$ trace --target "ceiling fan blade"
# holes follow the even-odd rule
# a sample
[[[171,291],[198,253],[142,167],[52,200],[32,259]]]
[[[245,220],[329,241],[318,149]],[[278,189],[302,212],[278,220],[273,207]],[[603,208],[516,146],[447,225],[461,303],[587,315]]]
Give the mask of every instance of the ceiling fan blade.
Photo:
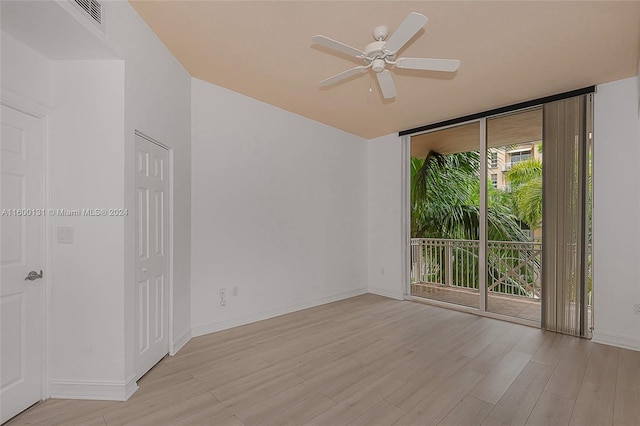
[[[397,94],[396,88],[389,70],[384,70],[376,74],[384,98],[387,99],[394,98]]]
[[[312,37],[313,42],[324,46],[341,52],[351,56],[358,57],[363,57],[367,55],[364,52],[358,49],[340,42],[321,35],[317,35]]]
[[[460,65],[460,60],[446,59],[415,58],[398,58],[396,61],[395,66],[399,68],[406,69],[424,70],[433,71],[456,72]]]
[[[319,86],[328,86],[348,78],[357,74],[365,72],[368,68],[364,66],[358,66],[328,78],[319,82]]]
[[[388,39],[383,47],[383,51],[390,54],[394,54],[404,46],[428,21],[427,17],[417,12],[411,12],[395,31]]]

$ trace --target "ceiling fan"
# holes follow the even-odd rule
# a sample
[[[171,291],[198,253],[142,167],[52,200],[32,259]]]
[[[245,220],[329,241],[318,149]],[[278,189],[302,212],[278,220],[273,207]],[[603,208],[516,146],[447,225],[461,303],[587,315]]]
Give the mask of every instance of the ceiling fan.
[[[391,36],[387,37],[389,33],[387,26],[379,26],[374,29],[373,34],[375,41],[369,44],[362,50],[353,47],[321,35],[317,35],[312,38],[313,42],[363,60],[365,65],[355,67],[328,78],[319,82],[320,86],[328,86],[371,69],[375,72],[384,98],[388,99],[396,97],[397,93],[390,71],[386,66],[408,69],[432,71],[455,72],[460,66],[460,60],[448,59],[413,58],[406,57],[396,58],[397,52],[402,49],[405,45],[428,21],[427,17],[417,12],[411,12]]]

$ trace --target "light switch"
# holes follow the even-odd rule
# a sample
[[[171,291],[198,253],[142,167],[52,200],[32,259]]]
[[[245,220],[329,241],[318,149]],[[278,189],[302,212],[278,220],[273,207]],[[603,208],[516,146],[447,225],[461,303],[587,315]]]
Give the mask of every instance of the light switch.
[[[72,227],[58,227],[57,230],[57,242],[61,244],[73,244],[74,242],[74,228]]]

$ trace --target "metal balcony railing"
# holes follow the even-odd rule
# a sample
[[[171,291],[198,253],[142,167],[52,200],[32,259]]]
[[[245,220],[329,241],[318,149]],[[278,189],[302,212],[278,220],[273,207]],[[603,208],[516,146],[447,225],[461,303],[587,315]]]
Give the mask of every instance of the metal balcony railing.
[[[411,283],[426,283],[478,291],[479,275],[479,241],[470,240],[437,239],[428,238],[424,239],[411,239]],[[540,299],[541,243],[529,242],[487,241],[487,284],[489,292]]]

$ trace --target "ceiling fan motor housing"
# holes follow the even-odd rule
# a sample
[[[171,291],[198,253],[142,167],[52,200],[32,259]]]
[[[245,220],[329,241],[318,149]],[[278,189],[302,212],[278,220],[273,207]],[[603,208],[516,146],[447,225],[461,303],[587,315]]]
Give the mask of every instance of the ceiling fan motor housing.
[[[386,61],[392,61],[395,59],[395,55],[390,55],[382,49],[386,43],[383,39],[380,41],[376,41],[369,44],[364,48],[364,52],[366,55],[366,59],[371,62],[372,69],[376,72],[380,72],[385,69]]]
[[[385,69],[385,61],[382,59],[378,58],[373,61],[372,66],[373,72],[374,70],[377,74]]]

